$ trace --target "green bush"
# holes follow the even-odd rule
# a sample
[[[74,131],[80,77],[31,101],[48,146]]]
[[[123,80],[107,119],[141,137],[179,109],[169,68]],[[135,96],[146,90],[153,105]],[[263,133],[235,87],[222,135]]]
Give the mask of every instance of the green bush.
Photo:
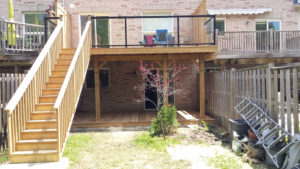
[[[176,130],[178,126],[178,122],[176,117],[177,111],[178,110],[174,107],[176,106],[163,106],[159,112],[158,113],[157,117],[153,119],[150,129],[150,133],[155,136],[163,135],[164,136],[168,135],[172,133]]]

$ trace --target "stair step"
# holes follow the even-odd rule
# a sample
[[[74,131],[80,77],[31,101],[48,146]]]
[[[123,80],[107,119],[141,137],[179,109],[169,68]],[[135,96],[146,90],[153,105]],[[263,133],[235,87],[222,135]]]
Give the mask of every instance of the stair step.
[[[68,69],[70,65],[71,64],[55,64],[55,69]]]
[[[39,103],[35,105],[35,110],[38,111],[46,111],[53,110],[54,103]]]
[[[58,95],[60,90],[60,88],[46,88],[48,89],[44,89],[42,92],[43,97],[44,96],[51,95]]]
[[[57,69],[52,71],[52,75],[66,75],[66,74],[68,70],[69,69]]]
[[[72,58],[60,58],[57,60],[57,64],[70,64],[72,62]]]
[[[57,139],[40,139],[38,140],[22,140],[16,143],[16,151],[20,151],[41,150],[56,150],[57,146]]]
[[[61,82],[62,83],[64,81],[65,77],[64,75],[53,75],[49,77],[49,82]]]
[[[75,54],[76,50],[75,48],[64,48],[64,50],[63,48],[61,53],[64,54]]]
[[[55,111],[35,111],[31,113],[31,120],[45,120],[56,119],[56,115]]]
[[[55,129],[57,126],[56,119],[50,119],[48,120],[31,120],[27,122],[27,124],[26,128],[29,129]]]
[[[60,88],[62,85],[62,83],[56,82],[46,82],[46,88]]]
[[[57,96],[58,95],[48,95],[44,96],[40,96],[39,98],[39,102],[42,103],[55,103]]]
[[[58,154],[57,150],[39,150],[37,151],[17,151],[11,154],[10,155],[10,163],[25,163],[42,162],[54,162],[58,161],[58,157],[57,152]]]
[[[56,129],[27,129],[22,132],[22,140],[29,140],[46,139],[56,139],[57,137],[57,133]]]

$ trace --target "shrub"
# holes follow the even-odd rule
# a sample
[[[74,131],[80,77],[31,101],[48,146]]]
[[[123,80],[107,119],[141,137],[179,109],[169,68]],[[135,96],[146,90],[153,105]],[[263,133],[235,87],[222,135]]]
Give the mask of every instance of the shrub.
[[[178,122],[176,117],[177,111],[178,110],[174,107],[176,106],[163,106],[159,112],[158,113],[157,117],[153,119],[150,129],[151,134],[157,136],[161,135],[165,136],[170,134],[174,132],[177,128],[178,126]]]

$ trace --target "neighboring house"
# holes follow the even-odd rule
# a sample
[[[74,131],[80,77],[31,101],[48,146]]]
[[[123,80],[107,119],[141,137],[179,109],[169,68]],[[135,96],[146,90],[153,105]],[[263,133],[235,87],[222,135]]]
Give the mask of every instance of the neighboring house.
[[[32,24],[44,26],[44,17],[48,15],[46,11],[49,9],[49,6],[53,5],[54,1],[43,0],[37,1],[33,1],[25,0],[17,1],[13,1],[14,9],[14,21],[21,23]],[[0,73],[24,73],[25,70],[29,70],[31,66],[38,54],[37,52],[13,52],[9,51],[2,55],[1,48],[1,42],[0,44]],[[18,29],[16,35],[18,48],[22,48],[23,46],[29,48],[40,48],[41,43],[44,39],[43,40],[44,28],[36,28],[32,26],[25,26],[16,24],[14,29]],[[3,18],[4,20],[8,20],[8,0],[2,0],[0,3],[1,9],[0,14],[0,18]],[[25,43],[32,42],[33,40],[36,45],[30,47]],[[7,28],[6,26],[4,29],[5,24],[3,23],[1,27],[2,30]],[[22,42],[18,40],[22,35]],[[22,33],[19,31],[21,30],[25,31]],[[33,36],[38,39],[32,38]],[[26,39],[24,43],[23,39]]]

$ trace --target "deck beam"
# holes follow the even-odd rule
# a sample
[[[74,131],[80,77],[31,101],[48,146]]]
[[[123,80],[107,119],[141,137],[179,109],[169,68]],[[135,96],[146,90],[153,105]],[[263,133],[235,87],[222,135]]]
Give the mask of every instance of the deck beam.
[[[205,64],[204,60],[200,59],[199,60],[199,88],[200,94],[199,98],[200,104],[199,103],[200,109],[200,119],[204,119],[205,117]]]

